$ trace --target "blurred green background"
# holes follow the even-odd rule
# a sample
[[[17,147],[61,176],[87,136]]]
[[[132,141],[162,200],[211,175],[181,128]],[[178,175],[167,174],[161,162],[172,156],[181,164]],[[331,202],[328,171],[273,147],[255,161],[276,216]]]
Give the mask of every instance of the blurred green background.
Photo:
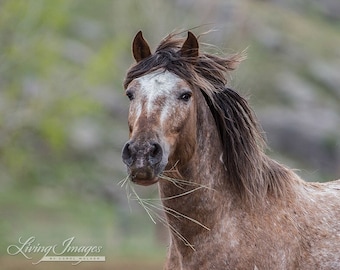
[[[174,30],[192,29],[197,34],[210,30],[217,30],[201,37],[201,42],[215,45],[226,54],[248,49],[248,58],[232,76],[231,86],[248,97],[264,128],[271,149],[268,154],[292,167],[301,169],[298,173],[306,180],[323,181],[339,178],[340,174],[340,2],[336,0],[265,1],[245,0],[238,1],[208,0],[145,1],[92,0],[0,0],[0,269],[7,269],[102,269],[160,269],[166,253],[167,234],[162,225],[153,223],[137,203],[128,202],[126,191],[117,184],[126,176],[124,166],[120,158],[120,150],[128,137],[126,120],[128,103],[124,95],[122,84],[126,70],[133,62],[131,54],[131,41],[137,31],[141,29],[153,49],[166,34]],[[7,246],[17,244],[20,237],[27,238],[34,235],[41,245],[54,245],[74,236],[78,245],[104,246],[101,255],[106,255],[107,263],[83,263],[74,267],[69,263],[44,263],[33,265],[21,255],[11,256],[7,254]],[[157,186],[137,190],[141,196],[157,196]]]

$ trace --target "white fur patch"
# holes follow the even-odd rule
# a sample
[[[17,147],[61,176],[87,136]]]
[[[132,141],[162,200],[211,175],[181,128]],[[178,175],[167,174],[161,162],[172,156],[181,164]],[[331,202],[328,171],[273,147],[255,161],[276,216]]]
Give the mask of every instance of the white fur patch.
[[[179,77],[174,74],[167,71],[161,71],[159,70],[141,77],[135,80],[140,84],[140,93],[146,101],[146,112],[148,117],[153,111],[154,103],[157,98],[164,96],[169,96],[173,90],[177,83],[183,81]],[[161,118],[161,123],[165,118],[171,108],[170,109],[171,105],[168,101],[164,106],[162,110],[160,120]],[[140,112],[142,110],[137,110]]]

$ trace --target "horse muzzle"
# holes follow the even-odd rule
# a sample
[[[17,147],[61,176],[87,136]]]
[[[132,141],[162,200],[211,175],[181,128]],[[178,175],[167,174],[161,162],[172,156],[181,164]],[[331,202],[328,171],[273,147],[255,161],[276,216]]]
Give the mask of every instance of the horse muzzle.
[[[157,182],[159,178],[159,174],[162,173],[168,161],[168,156],[163,148],[159,143],[155,142],[142,142],[128,141],[123,148],[122,153],[122,161],[126,164],[130,177],[133,182],[137,184],[146,186],[151,185]]]

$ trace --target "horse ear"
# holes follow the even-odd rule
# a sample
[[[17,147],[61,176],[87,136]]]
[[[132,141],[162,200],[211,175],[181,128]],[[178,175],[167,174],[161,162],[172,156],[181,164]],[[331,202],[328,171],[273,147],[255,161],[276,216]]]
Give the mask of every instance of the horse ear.
[[[188,30],[188,35],[180,51],[181,56],[194,58],[198,57],[199,51],[199,45],[197,39],[193,33],[189,31]]]
[[[139,31],[136,35],[133,41],[132,49],[133,51],[133,55],[137,63],[151,55],[151,53],[150,48],[146,40],[143,38],[142,31]]]

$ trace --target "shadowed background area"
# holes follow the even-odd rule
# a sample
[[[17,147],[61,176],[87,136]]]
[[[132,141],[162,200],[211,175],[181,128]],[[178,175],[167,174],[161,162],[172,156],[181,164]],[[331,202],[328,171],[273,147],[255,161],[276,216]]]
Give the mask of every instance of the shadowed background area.
[[[97,263],[81,263],[76,269],[160,269],[166,252],[167,234],[161,224],[155,224],[135,201],[128,201],[129,194],[118,183],[127,175],[120,156],[121,149],[128,137],[127,118],[128,100],[124,95],[122,84],[127,68],[132,64],[131,41],[138,30],[142,30],[153,50],[163,37],[171,31],[191,29],[196,35],[211,30],[207,35],[201,35],[200,42],[207,43],[203,49],[218,53],[233,53],[247,49],[248,57],[231,76],[230,86],[247,96],[265,130],[270,149],[268,154],[291,167],[302,169],[297,173],[308,181],[327,181],[340,177],[340,2],[336,0],[285,1],[281,0],[254,1],[192,0],[161,1],[145,0],[112,1],[68,0],[51,1],[43,0],[1,0],[0,5],[0,269],[73,269],[72,263],[45,263],[31,265],[42,254],[34,254],[33,259],[28,261],[22,254],[11,256],[6,252],[9,245],[18,244],[19,238],[37,237],[35,244],[48,245],[61,245],[66,238],[75,237],[75,246],[103,246],[100,255],[105,255],[107,262]],[[142,197],[157,197],[157,186],[137,189]]]

